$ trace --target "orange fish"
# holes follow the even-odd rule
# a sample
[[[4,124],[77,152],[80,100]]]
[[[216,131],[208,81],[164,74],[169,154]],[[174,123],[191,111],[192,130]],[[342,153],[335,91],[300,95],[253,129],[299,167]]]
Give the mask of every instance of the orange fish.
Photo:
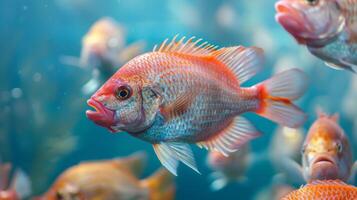
[[[329,180],[321,181],[317,180],[308,184],[301,188],[290,193],[280,200],[357,200],[357,187],[351,185],[347,185],[347,184],[339,180]]]
[[[139,200],[143,199],[150,200],[170,200],[174,198],[174,190],[173,178],[169,172],[164,169],[160,170],[152,176],[147,179],[141,180],[138,177],[143,168],[144,160],[143,154],[135,154],[126,158],[121,159],[93,162],[87,162],[81,163],[65,171],[55,182],[46,194],[42,197],[38,198],[40,200]]]
[[[350,146],[350,143],[345,133],[338,123],[338,115],[330,116],[318,110],[318,119],[313,124],[309,130],[302,148],[302,167],[296,162],[292,160],[284,160],[284,164],[290,167],[290,172],[296,171],[293,177],[297,178],[302,176],[308,182],[315,180],[331,180],[338,179],[344,181],[348,181],[354,178],[356,170],[356,164],[354,164],[353,159],[352,150]]]
[[[159,159],[164,166],[174,174],[180,161],[198,172],[189,144],[196,144],[212,151],[218,151],[226,156],[230,153],[237,151],[240,146],[261,135],[252,124],[240,115],[247,112],[253,112],[280,124],[291,127],[300,127],[305,120],[305,114],[292,102],[304,94],[307,84],[306,75],[298,69],[292,69],[278,74],[263,82],[251,87],[241,87],[245,82],[250,79],[263,68],[263,50],[255,47],[246,48],[241,46],[237,46],[218,49],[200,40],[194,40],[194,37],[185,41],[185,37],[178,40],[176,36],[171,42],[166,41],[152,52],[144,54],[133,59],[122,67],[88,100],[88,104],[96,110],[87,111],[87,117],[97,124],[106,128],[113,132],[127,132],[133,136],[152,144]]]

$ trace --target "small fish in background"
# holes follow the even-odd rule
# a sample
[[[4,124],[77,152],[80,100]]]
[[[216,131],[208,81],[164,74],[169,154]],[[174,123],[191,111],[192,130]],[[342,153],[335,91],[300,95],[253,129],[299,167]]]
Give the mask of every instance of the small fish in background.
[[[0,163],[0,200],[18,200],[23,199],[27,197],[31,194],[31,183],[28,176],[21,170],[18,169],[14,171],[14,172],[11,177],[12,165],[8,163],[3,163],[5,164]]]
[[[345,69],[357,73],[357,0],[282,0],[276,3],[277,14],[275,19],[301,44],[306,45],[312,54],[325,61],[327,65],[335,69]]]
[[[344,181],[349,181],[349,179],[354,177],[356,164],[353,163],[352,151],[347,137],[342,128],[338,124],[338,115],[329,116],[321,111],[318,114],[318,118],[311,127],[305,139],[302,149],[302,167],[296,161],[290,160],[285,162],[287,166],[289,166],[292,171],[296,171],[296,174],[300,174],[308,182],[315,180],[331,180],[338,179]]]
[[[281,199],[282,200],[319,200],[317,199],[326,200],[353,200],[357,199],[357,187],[352,185],[348,185],[340,180],[326,180],[322,181],[320,180],[316,180],[302,187],[301,188],[290,193]]]
[[[142,52],[145,45],[143,41],[136,42],[126,46],[126,36],[124,28],[112,18],[106,17],[100,19],[94,23],[87,34],[83,37],[81,54],[79,59],[71,56],[65,56],[61,58],[63,63],[80,67],[92,71],[92,79],[86,83],[82,89],[84,94],[89,94],[93,92],[107,79],[122,65]]]
[[[216,151],[209,152],[207,159],[207,165],[214,171],[209,177],[212,181],[210,186],[211,190],[215,191],[219,190],[223,188],[228,184],[233,182],[237,182],[239,183],[244,182],[248,179],[245,176],[246,172],[252,161],[250,157],[251,152],[250,149],[249,144],[245,144],[237,151],[229,154],[228,157]]]
[[[139,180],[139,177],[142,172],[144,167],[144,163],[146,159],[145,154],[141,153],[136,153],[126,158],[111,160],[91,162],[84,162],[72,167],[68,169],[59,176],[52,186],[39,200],[96,200],[100,199],[111,200],[170,200],[174,199],[175,191],[173,176],[165,169],[161,169],[147,179]]]
[[[261,135],[251,123],[240,115],[246,112],[253,112],[282,125],[295,128],[300,126],[304,123],[306,115],[292,102],[304,94],[307,84],[307,77],[303,72],[297,69],[288,70],[278,74],[267,80],[249,88],[239,87],[245,82],[261,71],[263,63],[263,50],[259,48],[238,46],[218,49],[214,46],[193,37],[185,41],[185,36],[177,40],[177,36],[170,41],[166,40],[152,52],[144,54],[133,59],[118,70],[88,101],[88,105],[96,109],[86,111],[87,117],[95,123],[108,129],[113,133],[123,131],[127,132],[133,136],[152,144],[157,155],[162,164],[171,172],[177,176],[177,168],[180,161],[198,172],[193,155],[189,144],[196,144],[211,151],[218,151],[226,156],[238,150],[240,146]]]
[[[300,164],[301,158],[301,149],[304,139],[304,131],[301,129],[296,129],[285,127],[278,127],[274,133],[268,148],[268,155],[269,159],[277,172],[276,178],[283,179],[279,181],[300,184],[306,182],[298,176],[291,174],[289,169],[286,169],[286,160],[292,160]]]

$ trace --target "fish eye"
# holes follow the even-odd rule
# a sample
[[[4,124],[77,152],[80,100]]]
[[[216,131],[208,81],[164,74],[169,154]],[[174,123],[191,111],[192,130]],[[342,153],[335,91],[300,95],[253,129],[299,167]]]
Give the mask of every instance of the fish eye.
[[[319,2],[319,0],[305,0],[309,5],[314,6],[318,4]]]
[[[342,143],[339,142],[336,144],[337,150],[339,153],[342,153],[343,149],[343,147]]]
[[[306,147],[308,146],[304,145],[301,150],[301,154],[305,154],[306,150]]]
[[[118,87],[115,93],[115,97],[119,100],[125,100],[131,97],[132,94],[131,89],[129,86],[122,86]]]
[[[62,192],[58,191],[56,193],[56,199],[59,200],[64,200],[64,196],[63,196]]]

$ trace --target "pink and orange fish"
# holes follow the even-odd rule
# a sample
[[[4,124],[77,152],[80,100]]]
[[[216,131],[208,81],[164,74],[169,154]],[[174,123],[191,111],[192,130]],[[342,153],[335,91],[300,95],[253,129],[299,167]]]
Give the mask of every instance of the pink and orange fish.
[[[301,44],[306,45],[308,49],[312,54],[321,59],[324,60],[327,66],[337,69],[345,69],[357,73],[357,0],[280,0],[276,5],[277,14],[276,15],[276,19],[283,27],[289,33]]]
[[[353,200],[357,199],[357,188],[354,186],[345,184],[345,183],[339,180],[329,180],[321,181],[317,180],[308,184],[301,188],[290,193],[280,200]]]
[[[125,131],[133,136],[153,144],[156,154],[163,165],[174,174],[180,161],[198,172],[189,144],[196,144],[201,147],[227,155],[238,150],[241,145],[261,135],[251,123],[240,115],[244,113],[252,112],[285,126],[292,127],[299,127],[305,120],[305,114],[292,102],[304,94],[307,84],[307,78],[304,73],[297,69],[293,69],[280,73],[265,81],[251,87],[241,87],[245,82],[261,71],[263,64],[263,50],[259,48],[237,46],[218,49],[214,46],[191,38],[185,41],[185,37],[178,40],[176,36],[170,41],[166,40],[152,52],[144,54],[133,59],[123,66],[88,100],[88,104],[96,110],[87,111],[87,117],[97,124],[106,128],[113,132]]]

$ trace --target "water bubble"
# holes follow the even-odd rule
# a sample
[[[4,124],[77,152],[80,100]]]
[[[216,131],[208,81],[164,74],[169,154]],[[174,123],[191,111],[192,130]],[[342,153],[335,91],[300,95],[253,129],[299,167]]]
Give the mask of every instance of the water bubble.
[[[36,82],[40,82],[42,79],[42,74],[37,72],[33,75],[33,81]]]
[[[11,96],[16,99],[21,97],[23,95],[23,91],[19,88],[15,88],[11,90]]]

